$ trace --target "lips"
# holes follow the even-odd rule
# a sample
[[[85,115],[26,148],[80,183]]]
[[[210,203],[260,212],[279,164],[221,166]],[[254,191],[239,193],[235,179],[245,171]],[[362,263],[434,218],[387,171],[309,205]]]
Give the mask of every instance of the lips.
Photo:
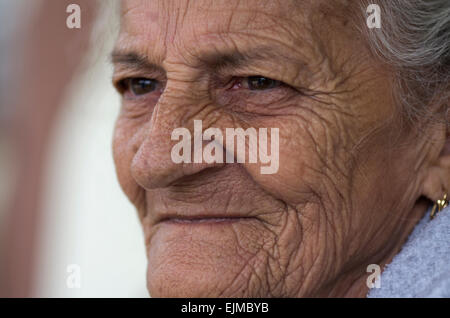
[[[190,225],[201,224],[215,224],[232,223],[241,221],[245,221],[255,219],[254,217],[244,216],[239,216],[223,215],[217,216],[212,214],[210,215],[191,215],[187,216],[185,215],[176,214],[172,215],[167,215],[159,219],[156,223],[180,224]]]

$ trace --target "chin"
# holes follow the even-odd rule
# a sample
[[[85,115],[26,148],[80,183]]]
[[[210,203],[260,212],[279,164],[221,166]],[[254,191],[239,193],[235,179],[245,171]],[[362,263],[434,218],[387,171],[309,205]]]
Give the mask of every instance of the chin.
[[[163,270],[152,271],[149,267],[148,274],[148,279],[147,286],[150,296],[156,298],[194,298],[227,297],[245,297],[243,293],[239,295],[238,291],[232,292],[225,286],[233,281],[226,278],[228,275],[225,273],[219,273],[212,269],[205,270],[198,266],[169,266]]]
[[[253,295],[251,290],[261,291],[263,282],[257,277],[264,277],[264,275],[255,275],[265,267],[264,253],[260,253],[261,249],[256,247],[252,235],[241,231],[246,229],[244,225],[234,225],[218,226],[183,226],[171,225],[165,226],[157,231],[148,245],[148,259],[147,286],[151,297],[184,297],[188,298],[195,297],[257,297],[261,295]]]

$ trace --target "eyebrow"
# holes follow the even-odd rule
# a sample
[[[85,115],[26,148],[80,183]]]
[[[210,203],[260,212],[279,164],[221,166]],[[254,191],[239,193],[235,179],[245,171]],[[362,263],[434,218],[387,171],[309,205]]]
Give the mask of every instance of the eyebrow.
[[[125,52],[118,50],[114,50],[111,54],[110,58],[111,62],[115,65],[122,65],[129,68],[136,69],[162,70],[162,68],[158,65],[149,61],[147,57],[136,52]]]
[[[227,68],[238,68],[246,66],[256,61],[262,61],[275,58],[281,53],[276,51],[273,46],[261,46],[242,52],[235,50],[227,52],[215,52],[206,54],[198,59],[203,63],[203,64],[212,69],[220,70]]]
[[[280,50],[276,50],[274,46],[261,46],[245,51],[231,50],[227,52],[211,52],[200,56],[198,60],[202,66],[218,71],[226,69],[238,69],[248,65],[253,62],[271,59],[275,61],[285,60],[290,62],[304,65],[301,61],[285,55]],[[136,69],[140,69],[163,70],[160,65],[150,62],[147,56],[134,52],[126,52],[116,49],[111,53],[111,60],[114,65],[122,65],[129,68]]]

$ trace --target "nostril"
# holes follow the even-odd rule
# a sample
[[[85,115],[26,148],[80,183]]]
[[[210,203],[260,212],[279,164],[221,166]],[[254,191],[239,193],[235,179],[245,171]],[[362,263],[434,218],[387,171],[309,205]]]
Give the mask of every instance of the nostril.
[[[164,160],[152,157],[151,156],[145,157],[140,153],[138,152],[132,161],[131,168],[131,175],[137,184],[147,190],[169,187],[176,183],[185,181],[185,180],[194,178],[202,172],[211,168],[218,168],[225,164],[191,163],[174,163],[170,160]]]
[[[170,122],[174,118],[160,117],[160,121],[155,121],[144,137],[138,142],[134,143],[137,147],[132,159],[130,168],[131,176],[135,182],[145,189],[154,189],[167,187],[175,183],[181,178],[188,176],[192,176],[205,169],[222,165],[220,162],[209,160],[194,160],[196,155],[196,145],[201,151],[201,155],[202,159],[204,153],[203,148],[207,148],[208,145],[213,144],[212,140],[195,139],[196,134],[201,135],[203,131],[202,127],[198,125],[198,121],[194,121],[194,138],[192,132],[186,128],[171,128],[178,127],[178,122]],[[176,147],[180,143],[184,145],[186,140],[186,146],[182,147],[182,152],[174,152],[180,154],[183,158],[187,156],[189,160],[174,160],[173,154]],[[178,130],[182,130],[184,138],[181,140],[174,140],[172,132]],[[214,155],[219,154],[215,157],[225,157],[220,151],[213,150]],[[213,148],[222,150],[222,145],[219,143]]]
[[[149,155],[145,156],[141,151],[138,151],[134,157],[131,164],[131,174],[134,180],[143,188],[148,189],[160,188],[165,186],[172,181],[172,178],[176,178],[177,173],[176,172],[177,168],[172,164],[166,160],[162,158],[156,158],[155,155]]]

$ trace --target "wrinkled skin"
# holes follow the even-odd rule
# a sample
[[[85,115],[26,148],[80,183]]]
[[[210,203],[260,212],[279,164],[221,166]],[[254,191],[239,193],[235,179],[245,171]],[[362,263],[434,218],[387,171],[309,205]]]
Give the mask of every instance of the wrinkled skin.
[[[344,1],[170,1],[149,1],[127,0],[122,2],[122,27],[113,58],[115,65],[114,83],[123,95],[123,103],[114,134],[114,154],[119,180],[124,191],[136,207],[144,229],[148,260],[148,290],[153,297],[290,297],[313,296],[366,296],[367,265],[374,263],[383,265],[394,256],[426,209],[425,195],[434,200],[450,187],[445,182],[450,179],[448,156],[442,155],[446,140],[445,126],[436,125],[417,136],[408,125],[401,125],[402,112],[393,97],[392,71],[379,63],[370,55],[364,41],[350,20],[352,8]],[[176,164],[171,161],[171,132],[178,127],[192,128],[194,119],[203,120],[203,130],[209,127],[280,128],[280,168],[275,175],[260,174],[260,164]],[[159,83],[157,89],[142,96],[136,96],[119,84],[121,80],[132,77],[156,79]],[[244,85],[229,85],[248,76],[257,75],[281,81],[283,85],[263,90],[250,90]],[[211,218],[224,216],[241,217],[231,222],[175,223],[172,218],[193,217]],[[226,63],[229,54],[243,58],[237,63]],[[137,63],[135,54],[146,59]]]

